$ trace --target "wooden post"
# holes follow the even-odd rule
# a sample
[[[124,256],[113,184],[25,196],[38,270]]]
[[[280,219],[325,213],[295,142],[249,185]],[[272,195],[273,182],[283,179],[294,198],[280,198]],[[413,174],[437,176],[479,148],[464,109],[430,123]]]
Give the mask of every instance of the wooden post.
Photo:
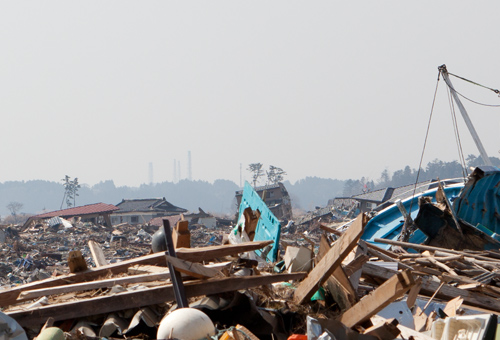
[[[182,248],[190,248],[190,233],[188,227],[189,222],[185,220],[181,221],[178,221],[176,225],[173,229],[172,232],[172,236],[174,247],[175,249]]]
[[[83,272],[83,271],[87,270],[87,265],[85,260],[83,256],[79,250],[74,250],[76,251],[70,251],[68,258],[68,265],[71,273]]]

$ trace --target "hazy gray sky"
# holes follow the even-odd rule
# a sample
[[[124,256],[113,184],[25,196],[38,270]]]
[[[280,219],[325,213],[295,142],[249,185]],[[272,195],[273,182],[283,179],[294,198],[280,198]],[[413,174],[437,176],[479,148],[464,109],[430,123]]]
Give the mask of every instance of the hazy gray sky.
[[[13,1],[0,3],[0,107],[2,114],[0,138],[0,181],[39,179],[60,181],[66,174],[90,185],[110,178],[118,185],[137,185],[148,182],[148,165],[153,162],[155,182],[173,181],[173,159],[180,160],[182,177],[187,176],[187,152],[191,150],[193,179],[212,181],[219,178],[229,179],[239,183],[242,163],[244,178],[251,178],[246,170],[249,163],[259,162],[283,168],[292,182],[307,176],[344,179],[365,176],[376,181],[384,169],[395,171],[407,165],[418,167],[431,107],[439,65],[446,63],[449,71],[494,88],[500,87],[499,2],[443,1],[243,1],[90,1]],[[441,80],[424,165],[437,157],[449,162],[458,158],[444,82]],[[500,109],[483,108],[463,101],[490,156],[500,156]],[[481,102],[500,104],[500,99],[493,93],[452,78],[457,90]],[[460,118],[464,154],[478,153]]]

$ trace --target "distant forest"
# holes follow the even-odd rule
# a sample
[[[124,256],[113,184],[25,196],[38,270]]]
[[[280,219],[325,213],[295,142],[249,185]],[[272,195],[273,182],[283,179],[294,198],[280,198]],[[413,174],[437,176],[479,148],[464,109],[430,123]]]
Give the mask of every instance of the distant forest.
[[[342,196],[347,197],[368,191],[371,191],[388,187],[398,187],[415,183],[418,175],[418,182],[435,179],[442,179],[463,178],[471,172],[470,169],[484,164],[481,157],[470,155],[465,160],[465,168],[457,161],[446,162],[436,159],[428,163],[425,168],[421,168],[419,173],[418,169],[413,169],[407,166],[404,169],[395,171],[392,175],[386,170],[381,173],[381,177],[376,181],[371,180],[364,177],[358,180],[354,180],[350,179],[345,181]],[[500,159],[495,157],[489,157],[495,167],[500,167]]]
[[[92,186],[82,184],[74,198],[76,206],[102,202],[116,205],[124,199],[139,198],[165,197],[167,201],[177,206],[187,209],[192,212],[197,212],[199,207],[212,214],[230,216],[234,215],[237,210],[235,197],[235,192],[241,188],[232,181],[219,179],[213,182],[182,180],[176,183],[168,182],[149,184],[144,184],[138,187],[116,186],[112,180],[104,181]],[[407,166],[403,169],[391,173],[385,169],[381,174],[380,178],[375,180],[367,178],[343,180],[308,177],[292,183],[285,179],[284,183],[291,197],[295,214],[312,210],[317,206],[325,207],[329,199],[337,197],[346,197],[386,187],[395,187],[415,183],[418,171]],[[52,211],[67,207],[64,197],[65,191],[64,183],[38,180],[28,181],[11,181],[0,183],[0,219],[4,219],[12,213],[13,202],[17,203],[17,215],[30,214],[37,214],[47,211]],[[419,181],[439,178],[443,179],[464,177],[464,170],[458,161],[444,162],[436,159],[420,170]],[[476,166],[482,163],[480,157],[469,155],[466,160],[467,168]],[[500,159],[491,157],[493,164],[500,167]]]

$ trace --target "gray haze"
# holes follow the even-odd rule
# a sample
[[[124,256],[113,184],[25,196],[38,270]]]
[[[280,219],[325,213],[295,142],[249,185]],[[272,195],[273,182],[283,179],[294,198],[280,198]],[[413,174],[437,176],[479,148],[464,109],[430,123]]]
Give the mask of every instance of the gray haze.
[[[284,168],[292,182],[307,176],[344,179],[364,176],[377,180],[384,169],[392,171],[408,166],[418,167],[431,107],[439,66],[446,62],[449,71],[492,87],[500,87],[499,48],[498,42],[500,2],[442,1],[405,2],[401,1],[254,1],[250,2],[230,1],[104,1],[98,2],[54,1],[12,1],[0,3],[0,109],[2,113],[0,140],[0,182],[35,179],[58,181],[66,174],[90,185],[110,179],[118,185],[137,185],[148,182],[149,163],[153,162],[155,182],[173,181],[173,160],[180,162],[182,178],[187,176],[187,152],[192,151],[192,179],[210,181],[221,178],[240,183],[240,163],[246,169],[249,163],[259,162]],[[444,83],[439,88],[424,164],[436,158],[447,161],[458,159]],[[500,110],[481,107],[464,102],[490,156],[498,156]],[[500,105],[500,100],[494,93],[452,78],[458,90],[478,101]],[[460,119],[462,144],[465,154],[478,153]],[[243,171],[243,178],[250,179],[249,172]]]

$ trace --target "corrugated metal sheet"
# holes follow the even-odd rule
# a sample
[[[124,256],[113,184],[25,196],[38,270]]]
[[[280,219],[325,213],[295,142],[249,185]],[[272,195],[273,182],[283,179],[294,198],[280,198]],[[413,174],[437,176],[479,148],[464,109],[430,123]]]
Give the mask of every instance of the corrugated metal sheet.
[[[454,201],[453,207],[458,217],[475,226],[479,224],[487,228],[496,234],[500,233],[500,169],[493,167],[481,167],[475,169],[471,175],[462,192],[461,196]]]

